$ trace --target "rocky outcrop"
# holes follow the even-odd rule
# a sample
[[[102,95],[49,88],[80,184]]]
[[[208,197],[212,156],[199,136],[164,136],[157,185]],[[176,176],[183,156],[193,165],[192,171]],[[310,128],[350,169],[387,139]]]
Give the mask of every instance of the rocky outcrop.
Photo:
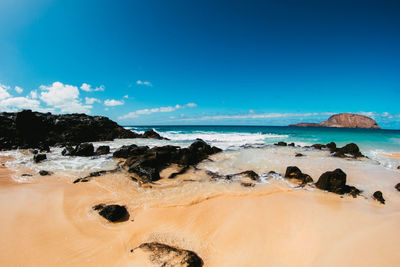
[[[45,113],[33,112],[30,110],[26,110],[16,113],[8,113],[4,112],[0,113],[0,150],[6,150],[20,148],[33,148],[47,151],[49,146],[61,145],[64,144],[75,145],[86,142],[105,141],[111,141],[117,138],[151,138],[164,139],[152,130],[146,132],[142,135],[131,131],[124,128],[108,118],[100,116],[91,116],[83,114],[74,114],[54,115],[50,113]]]
[[[308,183],[313,182],[313,179],[307,174],[302,173],[300,169],[298,167],[294,166],[290,166],[286,168],[285,176],[283,177],[290,179],[295,179],[299,181],[304,185]]]
[[[35,163],[39,163],[47,159],[47,158],[46,154],[35,154],[33,158],[33,159]]]
[[[333,171],[329,171],[322,174],[316,184],[315,184],[317,188],[327,191],[342,195],[347,193],[353,195],[351,196],[355,197],[361,193],[361,191],[355,187],[353,186],[346,185],[346,181],[347,175],[341,169],[337,169]]]
[[[102,145],[104,146],[100,146],[96,149],[95,154],[98,155],[105,155],[110,153],[110,147],[108,146]]]
[[[347,113],[342,113],[340,114],[332,115],[329,119],[320,123],[302,123],[289,125],[289,126],[304,127],[324,127],[347,128],[361,128],[380,129],[376,121],[366,116],[357,114]]]
[[[136,248],[131,250],[132,254],[136,254],[140,249],[141,253],[144,253],[148,254],[148,265],[171,267],[173,266],[178,267],[202,267],[204,263],[202,259],[198,255],[192,251],[179,248],[160,243],[154,242],[149,243],[144,243]]]
[[[384,200],[383,195],[381,191],[377,191],[373,193],[373,199],[374,199],[382,204],[385,204],[385,198]]]
[[[205,159],[210,155],[223,151],[216,147],[212,147],[203,141],[198,139],[187,148],[180,148],[176,146],[170,146],[170,145],[159,147],[147,148],[149,147],[127,146],[123,147],[116,151],[113,156],[117,158],[121,157],[123,158],[128,157],[123,166],[128,172],[136,174],[142,183],[149,183],[160,179],[159,172],[173,163],[182,166],[193,166]]]
[[[128,212],[124,206],[116,205],[97,205],[92,208],[95,210],[100,210],[99,214],[110,222],[115,222],[124,220],[129,214],[128,213]]]

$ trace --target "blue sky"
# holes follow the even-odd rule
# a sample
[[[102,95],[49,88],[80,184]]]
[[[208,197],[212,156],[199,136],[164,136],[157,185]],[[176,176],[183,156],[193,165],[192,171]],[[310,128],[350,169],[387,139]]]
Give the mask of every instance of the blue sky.
[[[1,0],[0,5],[0,110],[11,111],[27,108],[57,113],[80,112],[107,116],[123,124],[236,124],[281,125],[301,121],[319,121],[339,112],[355,112],[372,116],[385,128],[400,128],[400,1],[339,1],[265,1],[151,1],[113,1]]]

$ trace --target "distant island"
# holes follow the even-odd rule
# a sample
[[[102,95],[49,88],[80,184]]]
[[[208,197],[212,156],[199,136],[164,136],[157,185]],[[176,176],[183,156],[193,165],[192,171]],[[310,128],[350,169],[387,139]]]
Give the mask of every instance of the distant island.
[[[347,113],[342,113],[338,114],[332,115],[329,119],[319,123],[304,123],[292,124],[288,126],[303,127],[324,127],[347,128],[363,128],[376,129],[380,129],[376,121],[366,116],[357,114]]]

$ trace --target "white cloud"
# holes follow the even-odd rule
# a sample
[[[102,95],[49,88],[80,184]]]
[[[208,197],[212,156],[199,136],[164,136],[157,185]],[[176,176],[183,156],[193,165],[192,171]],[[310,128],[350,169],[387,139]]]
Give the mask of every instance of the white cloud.
[[[105,89],[104,85],[100,85],[99,87],[93,88],[92,88],[90,84],[84,83],[83,83],[80,88],[82,90],[87,92],[100,91],[104,91]]]
[[[57,109],[64,113],[89,113],[92,106],[88,105],[83,105],[79,96],[79,92],[78,87],[64,84],[60,82],[55,82],[49,86],[41,85],[40,88],[42,91],[40,94],[40,99],[48,105]]]
[[[155,113],[157,113],[172,112],[179,109],[188,108],[192,108],[197,106],[197,104],[193,103],[189,103],[184,105],[179,105],[163,107],[148,109],[144,109],[135,111],[119,117],[119,119],[124,119],[135,118],[139,116],[140,115],[147,115]]]
[[[245,114],[231,114],[215,115],[211,115],[198,117],[184,118],[179,120],[184,121],[197,121],[216,120],[237,119],[267,119],[282,118],[307,117],[330,116],[337,113],[326,112],[320,113],[261,113],[257,114],[253,112],[250,111],[249,113]]]
[[[38,98],[38,94],[36,90],[34,90],[30,92],[30,97],[33,99],[37,99]]]
[[[124,95],[123,98],[128,99],[130,97],[128,95]]]
[[[1,111],[15,112],[16,111],[23,109],[41,110],[40,106],[40,102],[38,100],[30,99],[26,97],[13,97],[15,98],[11,98],[0,100],[0,107]]]
[[[138,80],[136,83],[139,85],[152,86],[152,84],[148,81],[144,81]]]
[[[122,101],[112,99],[108,99],[104,101],[104,105],[109,106],[115,106],[124,105],[124,101],[120,100]]]
[[[96,102],[101,103],[101,100],[96,98],[93,98],[85,97],[85,103],[91,105],[95,103]]]
[[[20,94],[23,92],[23,88],[19,87],[20,86],[15,86],[15,88],[14,88],[17,93]]]
[[[7,91],[9,88],[10,90],[10,87],[2,84],[0,84],[0,99],[4,99],[9,97],[11,96]]]

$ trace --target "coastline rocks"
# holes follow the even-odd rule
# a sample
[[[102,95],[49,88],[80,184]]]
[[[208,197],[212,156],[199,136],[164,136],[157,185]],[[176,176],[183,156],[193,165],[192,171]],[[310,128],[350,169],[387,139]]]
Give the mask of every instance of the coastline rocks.
[[[399,191],[400,191],[400,183],[396,184],[395,188]]]
[[[359,147],[354,143],[350,143],[341,148],[337,148],[333,151],[336,152],[331,156],[338,157],[346,157],[346,155],[350,155],[355,158],[362,157],[364,157],[360,151]]]
[[[125,159],[133,156],[137,156],[142,154],[146,152],[149,148],[150,147],[145,146],[138,146],[134,144],[127,146],[125,146],[125,145],[118,149],[113,153],[113,157],[116,158],[125,158]]]
[[[98,155],[105,155],[110,153],[110,148],[111,147],[107,146],[103,145],[105,146],[99,146],[96,150],[95,154]]]
[[[82,143],[84,144],[79,144],[75,149],[73,153],[74,156],[82,156],[86,157],[93,156],[94,154],[94,148],[93,144],[89,143]]]
[[[47,158],[46,154],[35,154],[33,158],[33,159],[35,163],[39,163],[47,159]]]
[[[110,222],[115,222],[120,221],[125,218],[129,215],[127,210],[126,210],[125,206],[115,205],[107,205],[105,206],[100,204],[93,207],[94,210],[100,210],[99,214]]]
[[[279,142],[274,144],[276,146],[287,146],[287,143],[285,142]]]
[[[296,166],[288,166],[285,173],[284,177],[290,179],[295,179],[301,181],[303,185],[304,184],[308,183],[313,182],[313,179],[307,174],[302,173],[300,169]]]
[[[147,131],[142,134],[141,138],[149,138],[163,140],[170,140],[167,138],[165,138],[161,136],[156,132],[152,129]]]
[[[376,121],[366,116],[357,114],[347,113],[342,113],[333,115],[327,120],[320,123],[302,123],[289,125],[289,126],[304,127],[324,127],[345,128],[361,128],[376,129],[380,129]]]
[[[374,199],[382,204],[385,204],[385,198],[384,200],[383,195],[381,191],[377,191],[373,193],[373,197]]]
[[[347,175],[340,169],[336,169],[333,171],[329,171],[322,174],[316,184],[315,184],[317,188],[327,191],[342,195],[346,193],[350,194],[354,197],[355,197],[361,193],[361,191],[355,187],[346,185],[346,181]]]
[[[71,114],[55,115],[48,113],[33,112],[30,110],[22,110],[24,111],[14,113],[0,112],[0,150],[7,150],[20,148],[25,149],[30,148],[48,151],[48,146],[54,146],[58,144],[71,144],[75,145],[81,143],[100,141],[111,141],[117,138],[149,138],[166,139],[161,137],[156,132],[151,131],[144,135],[136,133],[124,128],[108,118],[100,116],[91,116],[84,114]]]
[[[301,157],[305,156],[305,155],[301,153],[297,153],[296,152],[295,157]]]
[[[62,154],[64,156],[81,156],[86,157],[93,156],[94,154],[94,148],[93,144],[89,143],[78,144],[74,149],[72,146],[68,145],[63,149]]]
[[[331,153],[335,151],[337,147],[336,143],[332,142],[329,143],[325,145],[331,152]]]
[[[140,249],[142,253],[150,254],[147,258],[149,261],[149,265],[162,266],[169,267],[167,266],[186,267],[202,267],[204,263],[202,259],[198,255],[192,251],[179,248],[156,242],[149,243],[143,243],[138,247],[131,250],[133,254]]]
[[[209,155],[217,153],[223,150],[216,147],[212,147],[202,140],[197,140],[187,148],[181,148],[169,145],[160,147],[154,147],[150,149],[147,147],[139,147],[135,146],[123,147],[114,153],[114,157],[122,157],[130,155],[127,159],[123,166],[128,172],[137,174],[139,176],[142,183],[147,183],[159,180],[160,179],[159,172],[168,166],[173,163],[183,166],[192,166],[197,164],[208,157]]]

